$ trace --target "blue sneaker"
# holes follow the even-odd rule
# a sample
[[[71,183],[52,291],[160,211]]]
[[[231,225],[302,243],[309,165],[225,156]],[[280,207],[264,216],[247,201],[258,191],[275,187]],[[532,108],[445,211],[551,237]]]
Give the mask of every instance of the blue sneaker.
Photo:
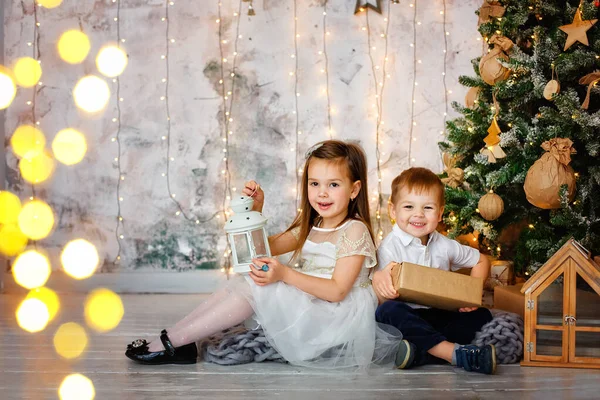
[[[412,343],[406,340],[402,340],[399,346],[399,348],[396,354],[395,363],[396,368],[401,369],[405,369],[410,368],[414,361],[415,357],[416,350],[416,346]]]
[[[455,351],[456,356],[457,366],[461,367],[467,371],[477,372],[487,374],[491,374],[495,373],[496,367],[496,354],[494,345],[490,345],[492,344],[479,347],[474,345],[468,345],[462,346]]]

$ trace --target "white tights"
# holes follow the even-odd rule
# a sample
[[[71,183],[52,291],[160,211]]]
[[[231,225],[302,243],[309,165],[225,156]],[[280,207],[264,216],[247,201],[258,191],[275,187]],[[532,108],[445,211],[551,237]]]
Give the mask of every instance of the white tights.
[[[247,299],[243,296],[226,289],[221,289],[212,295],[189,314],[172,327],[167,329],[167,333],[170,340],[174,347],[179,347],[194,342],[241,323],[251,316],[254,311]],[[149,344],[149,352],[161,351],[165,348],[158,337]]]

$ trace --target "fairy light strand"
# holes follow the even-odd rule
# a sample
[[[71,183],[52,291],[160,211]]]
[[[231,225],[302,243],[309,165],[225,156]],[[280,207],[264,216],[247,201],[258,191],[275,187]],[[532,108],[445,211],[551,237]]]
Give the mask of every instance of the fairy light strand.
[[[327,113],[328,129],[328,133],[329,139],[332,139],[332,134],[331,111],[331,106],[329,88],[329,68],[327,48],[327,38],[328,34],[327,27],[327,10],[328,0],[325,0],[323,6],[323,54],[325,62],[326,93],[327,99]]]
[[[174,6],[174,2],[171,0],[165,0],[165,14],[164,21],[166,22],[165,35],[165,53],[163,57],[165,61],[165,83],[164,94],[161,98],[165,103],[165,111],[167,119],[166,124],[166,134],[164,138],[167,144],[166,179],[167,188],[171,201],[179,208],[175,215],[181,215],[187,220],[198,224],[208,222],[217,216],[219,212],[215,212],[211,216],[204,220],[201,220],[193,215],[191,216],[186,213],[180,203],[176,199],[176,194],[172,192],[170,178],[170,163],[175,160],[171,156],[171,116],[169,99],[170,79],[170,43],[175,40],[170,38],[170,28],[169,7]]]
[[[293,5],[294,27],[294,51],[295,57],[294,68],[294,96],[295,106],[294,110],[295,118],[295,159],[296,193],[296,207],[297,211],[299,208],[301,192],[299,150],[299,138],[300,134],[299,127],[299,118],[298,95],[297,97],[299,81],[298,80],[298,40],[297,17],[297,0],[294,0]]]
[[[226,166],[223,168],[225,181],[222,205],[222,210],[217,213],[222,213],[225,222],[228,217],[228,202],[231,198],[232,191],[231,186],[231,178],[229,158],[229,136],[234,133],[230,128],[233,119],[231,113],[234,103],[235,95],[236,67],[238,39],[240,38],[239,30],[241,18],[242,0],[239,1],[238,7],[236,32],[234,42],[234,55],[232,61],[231,71],[229,75],[231,79],[231,89],[228,93],[226,90],[225,67],[226,60],[223,46],[224,42],[223,37],[223,30],[221,2],[217,0],[218,4],[218,20],[216,21],[219,26],[218,30],[219,50],[221,62],[220,75],[221,95],[222,99],[223,135],[224,146],[223,151],[224,155],[223,160]],[[231,270],[231,251],[227,243],[227,248],[224,254],[225,260],[224,259],[224,271],[229,278]],[[227,105],[228,96],[230,97],[229,108]]]
[[[35,0],[34,0],[33,5],[34,27],[33,35],[32,52],[32,56],[37,62],[41,64],[40,43],[40,35],[39,31],[40,23],[38,17],[38,6]],[[40,121],[37,121],[36,110],[36,102],[39,84],[36,84],[32,89],[31,111],[32,125],[40,125]],[[31,186],[32,195],[30,199],[32,200],[37,197],[37,195],[34,182]],[[34,241],[34,245],[37,246],[36,241]]]
[[[443,118],[442,129],[440,132],[441,135],[445,135],[446,129],[446,123],[449,109],[448,106],[448,90],[446,78],[447,78],[447,57],[448,43],[446,31],[446,0],[443,0],[443,9],[442,14],[443,18],[442,20],[444,43],[444,54],[443,71],[442,75],[443,77],[444,99],[444,113]],[[443,166],[443,157],[441,149],[438,149],[439,152],[441,165]]]
[[[378,82],[376,64],[373,57],[371,41],[371,29],[368,9],[366,9],[366,25],[367,37],[368,53],[371,64],[371,68],[375,86],[375,103],[377,112],[376,123],[376,148],[377,170],[377,200],[376,209],[377,231],[377,237],[381,240],[383,234],[381,216],[381,209],[383,202],[383,196],[381,163],[380,138],[380,132],[382,123],[383,105],[383,96],[385,88],[386,76],[387,78],[386,69],[388,54],[388,36],[390,23],[391,7],[389,3],[385,20],[386,24],[384,36],[385,40],[382,73],[382,77],[381,82]]]
[[[415,122],[414,120],[415,104],[415,94],[417,82],[416,80],[417,66],[417,46],[416,42],[417,36],[417,1],[414,2],[413,29],[413,45],[412,43],[413,51],[413,83],[412,87],[411,104],[411,113],[409,133],[408,167],[412,166],[412,162],[415,160],[412,157],[412,150],[413,134]]]
[[[113,262],[117,264],[121,258],[122,244],[120,240],[124,238],[119,229],[122,227],[123,220],[121,212],[121,204],[122,200],[121,193],[121,182],[124,178],[121,167],[121,144],[120,137],[121,129],[120,84],[120,76],[115,77],[116,85],[116,104],[117,118],[116,116],[117,128],[114,140],[117,145],[117,155],[116,160],[118,172],[118,176],[116,188],[117,208],[117,218],[115,231],[115,235],[118,246],[117,253]],[[116,0],[116,21],[117,41],[117,45],[120,49],[121,42],[120,23],[121,17],[120,19],[121,0]]]
[[[32,56],[37,62],[41,64],[41,54],[39,49],[40,47],[40,35],[39,30],[40,24],[38,18],[38,11],[37,4],[34,0],[33,5],[34,26],[33,33],[33,40],[31,44],[32,48]],[[38,86],[41,86],[41,81],[32,88],[31,111],[32,125],[40,125],[40,121],[37,121],[36,112],[36,101],[38,89]],[[31,193],[30,200],[34,200],[37,196],[35,185],[34,183],[31,183]],[[37,240],[32,240],[35,249],[37,250]]]

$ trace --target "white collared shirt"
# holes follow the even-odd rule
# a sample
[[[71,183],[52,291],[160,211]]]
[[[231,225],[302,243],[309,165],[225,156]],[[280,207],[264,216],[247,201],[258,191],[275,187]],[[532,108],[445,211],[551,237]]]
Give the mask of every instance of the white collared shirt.
[[[413,236],[403,231],[394,223],[393,229],[382,242],[377,251],[378,264],[377,269],[379,270],[383,269],[391,262],[408,262],[420,265],[447,271],[462,268],[473,268],[479,261],[480,255],[479,251],[471,247],[462,245],[456,241],[448,238],[436,231],[432,232],[429,236],[427,245],[423,245],[420,239]],[[422,305],[411,303],[405,303],[414,308],[429,308]]]
[[[378,264],[378,271],[384,268],[391,262],[407,262],[448,271],[463,268],[471,268],[479,262],[480,254],[478,250],[461,244],[454,240],[450,239],[435,231],[430,234],[427,245],[423,245],[420,239],[413,236],[403,231],[395,224],[391,233],[387,235],[379,247],[377,252]]]

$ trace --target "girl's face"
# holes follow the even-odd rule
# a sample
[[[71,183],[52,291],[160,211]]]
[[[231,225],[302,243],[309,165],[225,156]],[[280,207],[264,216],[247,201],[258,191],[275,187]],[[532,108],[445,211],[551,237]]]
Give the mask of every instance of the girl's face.
[[[444,208],[439,203],[438,197],[434,191],[420,193],[410,192],[406,189],[402,188],[399,193],[398,199],[390,211],[391,216],[396,222],[399,228],[413,236],[421,239],[422,244],[426,245],[430,233],[436,230],[438,222],[440,222],[442,218]]]
[[[336,227],[345,220],[348,212],[348,206],[351,198],[356,198],[361,188],[361,181],[352,182],[349,176],[346,166],[342,163],[317,158],[313,158],[309,163],[308,174],[308,199],[311,205],[323,219],[321,226],[323,228],[332,228]]]

